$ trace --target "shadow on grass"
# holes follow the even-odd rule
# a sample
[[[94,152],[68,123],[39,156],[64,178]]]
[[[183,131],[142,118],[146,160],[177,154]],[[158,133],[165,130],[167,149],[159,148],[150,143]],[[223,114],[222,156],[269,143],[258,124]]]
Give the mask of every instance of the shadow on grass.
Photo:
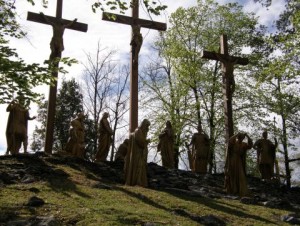
[[[248,219],[250,218],[257,221],[261,222],[263,224],[273,224],[274,222],[256,215],[253,215],[237,209],[235,208],[227,207],[218,203],[219,202],[212,199],[199,197],[197,198],[171,191],[162,190],[162,191],[189,202],[194,202],[208,207],[212,209],[212,210],[216,210],[227,214],[236,216],[242,218]],[[159,203],[158,203],[143,195],[142,194],[133,192],[121,187],[116,187],[115,189],[124,193],[145,203],[154,207],[165,211],[170,212],[198,223],[203,223],[201,217],[193,213],[189,213],[189,212],[183,209],[175,208],[177,209],[169,208]]]
[[[167,212],[175,214],[188,219],[197,223],[203,223],[201,217],[198,216],[187,212],[186,210],[178,209],[179,208],[174,209],[166,207],[163,205],[158,203],[143,195],[142,194],[133,192],[121,187],[116,187],[115,189],[124,193],[131,197],[135,198],[145,203],[145,204],[153,206],[155,208],[163,210]]]
[[[16,177],[23,178],[21,181],[25,178],[29,179],[34,182],[35,181],[43,181],[47,182],[49,187],[56,192],[63,193],[64,195],[68,195],[67,192],[73,192],[78,195],[85,198],[91,198],[90,196],[80,191],[72,180],[69,179],[70,175],[61,169],[57,169],[47,164],[43,159],[38,156],[41,154],[19,154],[12,156],[3,156],[0,158],[4,158],[7,160],[11,159],[12,160],[16,159],[19,163],[17,163],[18,167],[11,170],[10,168],[10,174],[14,173]]]
[[[194,202],[204,205],[214,210],[217,210],[224,213],[247,219],[249,219],[249,218],[254,220],[259,221],[265,224],[273,224],[274,222],[256,215],[254,215],[241,211],[241,207],[236,207],[233,205],[229,205],[232,207],[222,205],[217,201],[216,200],[203,197],[192,197],[185,194],[182,194],[178,192],[167,190],[169,191],[164,191],[178,198],[183,199],[187,201]]]

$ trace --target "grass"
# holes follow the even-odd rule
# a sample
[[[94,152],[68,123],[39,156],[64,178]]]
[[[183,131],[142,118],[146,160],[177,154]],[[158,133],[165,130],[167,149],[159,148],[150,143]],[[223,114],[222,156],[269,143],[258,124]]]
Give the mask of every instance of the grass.
[[[285,225],[285,223],[280,221],[280,216],[290,213],[289,211],[278,209],[273,209],[258,205],[248,205],[242,204],[239,200],[219,199],[214,199],[199,197],[194,197],[176,192],[154,190],[145,188],[124,186],[121,184],[109,183],[102,181],[100,177],[90,172],[84,171],[79,168],[75,168],[61,164],[54,164],[48,163],[55,171],[60,172],[61,177],[50,177],[49,179],[27,184],[22,183],[6,185],[0,188],[0,222],[6,222],[13,219],[27,219],[33,216],[48,216],[52,215],[64,225],[142,225],[148,222],[157,225],[178,225],[187,226],[200,225],[197,220],[199,216],[212,215],[216,216],[223,220],[229,225]],[[30,197],[35,195],[45,200],[45,205],[38,207],[30,207],[25,205]],[[97,188],[98,183],[104,183],[108,186]],[[11,159],[12,163],[16,164],[18,160]]]

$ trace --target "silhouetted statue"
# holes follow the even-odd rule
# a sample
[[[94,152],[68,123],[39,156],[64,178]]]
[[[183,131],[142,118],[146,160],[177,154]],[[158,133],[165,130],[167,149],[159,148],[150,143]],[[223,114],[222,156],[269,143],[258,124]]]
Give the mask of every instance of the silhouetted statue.
[[[132,46],[133,60],[136,61],[137,61],[140,50],[143,42],[143,38],[140,32],[141,26],[139,25],[133,25],[132,28],[132,38],[130,44]]]
[[[199,125],[197,129],[198,129],[198,132],[193,134],[192,139],[190,144],[192,145],[191,160],[192,166],[190,166],[191,170],[194,172],[199,173],[203,173],[203,174],[207,173],[207,166],[209,161],[210,155],[210,140],[208,136],[203,130],[201,125]]]
[[[28,120],[32,120],[36,118],[34,115],[34,117],[30,117],[29,112],[24,106],[24,97],[22,96],[18,96],[16,101],[12,101],[8,106],[6,110],[9,114],[8,120],[7,123],[6,135],[7,143],[7,149],[6,154],[18,154],[22,144],[23,142],[24,152],[25,153],[27,153],[28,139]]]
[[[129,139],[125,139],[122,144],[118,147],[115,157],[115,161],[122,162],[126,161],[125,160],[126,155],[128,151],[128,149]]]
[[[257,150],[257,161],[259,166],[259,170],[263,179],[267,179],[268,180],[272,179],[273,176],[274,178],[274,167],[276,156],[277,140],[276,138],[274,139],[275,143],[274,145],[268,138],[268,132],[264,131],[262,135],[263,137],[264,138],[258,140],[254,143],[253,148]]]
[[[159,142],[157,147],[157,151],[161,153],[162,161],[162,165],[167,168],[174,168],[174,163],[175,165],[174,158],[174,135],[172,126],[170,121],[167,121],[166,123],[166,127],[159,136]]]
[[[124,168],[125,172],[125,184],[131,186],[138,185],[144,187],[148,187],[147,174],[147,158],[148,152],[147,145],[151,142],[147,138],[147,134],[149,130],[150,122],[146,119],[144,119],[141,124],[134,132],[130,134],[128,152],[125,159],[125,164]]]
[[[111,136],[113,135],[113,132],[109,124],[108,120],[109,114],[108,112],[104,112],[100,121],[99,128],[98,152],[96,154],[95,158],[95,162],[104,161],[106,161],[111,144],[112,140]]]
[[[85,147],[84,138],[85,136],[83,120],[84,122],[84,115],[83,113],[79,113],[75,119],[71,121],[70,125],[69,136],[70,136],[66,145],[66,151],[70,154],[77,157],[82,158],[84,158],[85,152]]]
[[[239,133],[229,138],[229,143],[227,148],[225,168],[225,188],[227,192],[231,194],[238,195],[241,197],[247,195],[248,193],[246,174],[246,151],[252,148],[253,143],[249,136],[245,133]],[[243,142],[243,141],[246,136],[248,140],[248,143]]]
[[[75,19],[71,22],[68,24],[64,24],[62,19],[59,19],[55,22],[53,22],[46,17],[43,13],[40,13],[43,17],[47,23],[51,25],[53,30],[53,36],[51,40],[50,45],[51,52],[50,59],[54,59],[56,57],[61,57],[61,54],[64,49],[63,36],[65,29],[72,26],[77,20],[78,19]]]

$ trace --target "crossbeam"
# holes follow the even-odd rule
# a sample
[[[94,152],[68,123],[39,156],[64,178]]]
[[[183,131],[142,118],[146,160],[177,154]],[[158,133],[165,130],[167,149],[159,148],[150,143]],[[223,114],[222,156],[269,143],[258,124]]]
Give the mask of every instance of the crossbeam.
[[[114,22],[127,25],[139,25],[144,28],[153,29],[161,31],[166,31],[167,28],[166,23],[157,22],[149,20],[142,19],[138,18],[136,19],[132,17],[116,14],[105,12],[102,15],[102,20],[112,22]]]
[[[27,16],[27,20],[44,24],[51,25],[44,19],[47,18],[47,20],[53,22],[54,24],[57,20],[57,18],[55,17],[44,15],[43,17],[41,14],[30,12],[28,12]],[[70,26],[66,28],[69,29],[83,32],[87,32],[88,28],[88,25],[83,23],[77,22],[75,22]],[[62,23],[66,25],[71,23],[72,21],[64,19],[61,19]]]

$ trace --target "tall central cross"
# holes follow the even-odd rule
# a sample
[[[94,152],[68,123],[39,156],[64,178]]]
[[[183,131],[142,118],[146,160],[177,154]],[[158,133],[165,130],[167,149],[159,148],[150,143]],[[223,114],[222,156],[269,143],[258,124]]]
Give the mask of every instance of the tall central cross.
[[[28,11],[27,20],[44,24],[51,25],[53,29],[53,36],[50,44],[51,52],[49,60],[52,70],[52,75],[55,79],[54,83],[50,87],[49,93],[48,108],[46,129],[45,152],[49,154],[52,154],[53,138],[54,131],[55,111],[56,105],[57,85],[58,70],[59,66],[59,61],[61,57],[62,51],[64,50],[63,39],[63,35],[65,28],[83,32],[86,32],[88,27],[87,24],[79,23],[76,19],[73,21],[62,19],[62,10],[63,0],[57,0],[56,17],[47,16],[41,13],[40,14],[29,12]]]
[[[204,51],[202,53],[202,58],[214,60],[221,61],[222,65],[222,69],[223,75],[222,77],[223,85],[224,110],[225,116],[226,143],[228,144],[229,139],[234,133],[233,119],[232,104],[232,97],[235,90],[235,83],[233,71],[234,71],[234,65],[238,64],[243,65],[247,65],[250,61],[246,58],[231,56],[229,55],[228,50],[227,36],[223,34],[220,38],[220,48],[221,52],[219,53]]]
[[[140,39],[142,39],[139,29],[141,27],[158,30],[164,31],[168,28],[165,23],[156,22],[148,20],[140,19],[139,16],[139,0],[132,0],[132,17],[131,17],[109,13],[103,13],[102,19],[108,21],[125,24],[127,25],[131,25],[132,29],[131,52],[131,61],[130,68],[131,66],[130,85],[130,124],[129,129],[131,133],[137,128],[138,124],[138,56],[139,50],[142,44]],[[137,42],[139,46],[137,46]]]

